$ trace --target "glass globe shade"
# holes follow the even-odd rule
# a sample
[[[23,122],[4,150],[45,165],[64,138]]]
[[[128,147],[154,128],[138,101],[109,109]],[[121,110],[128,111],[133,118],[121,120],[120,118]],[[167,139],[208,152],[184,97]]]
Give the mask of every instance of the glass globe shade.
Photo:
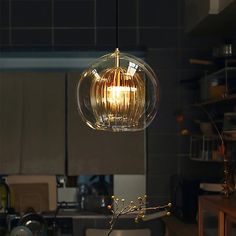
[[[121,54],[117,48],[114,53],[108,54],[98,59],[87,69],[83,72],[78,83],[77,92],[77,97],[79,112],[82,118],[86,123],[90,127],[97,130],[104,130],[116,132],[127,131],[137,131],[145,129],[149,125],[156,115],[159,103],[159,88],[158,81],[154,72],[144,61],[132,55],[122,53]]]

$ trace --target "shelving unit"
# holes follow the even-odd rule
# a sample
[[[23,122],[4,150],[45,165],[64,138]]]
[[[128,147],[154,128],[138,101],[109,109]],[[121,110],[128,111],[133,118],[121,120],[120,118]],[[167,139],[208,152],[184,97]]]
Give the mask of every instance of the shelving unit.
[[[214,99],[204,101],[195,103],[192,105],[198,107],[209,105],[212,105],[217,103],[221,103],[233,101],[235,100],[236,102],[236,94],[231,94],[233,95],[228,95],[224,97],[221,98],[221,97]],[[236,77],[235,78],[236,80]]]
[[[214,135],[207,136],[201,133],[194,135],[190,135],[190,152],[189,156],[190,160],[204,162],[223,162],[223,157],[219,153],[219,147],[221,144],[223,137],[224,142],[231,144],[228,146],[232,146],[236,140],[236,135],[232,138],[228,133],[224,133],[223,130],[224,119],[225,113],[231,113],[235,112],[236,104],[236,60],[232,58],[227,58],[222,63],[224,67],[205,75],[205,76],[198,79],[197,80],[201,80],[200,93],[200,98],[198,102],[192,104],[192,108],[198,108],[200,113],[204,112],[208,119],[206,122],[214,123],[213,132],[218,129],[219,133]],[[190,78],[191,82],[196,82],[196,80],[192,80]],[[199,114],[201,118],[203,114]],[[212,90],[214,89],[218,91]]]
[[[223,161],[223,157],[221,156],[220,155],[218,150],[220,143],[220,141],[219,136],[215,135],[210,136],[198,135],[193,135],[191,136],[190,147],[190,159],[196,161],[215,162],[219,162]]]
[[[201,79],[201,96],[202,101],[198,103],[194,104],[197,106],[209,105],[211,104],[228,101],[235,99],[236,99],[236,60],[234,59],[226,59],[224,62],[224,67],[216,71],[209,74],[207,74],[203,77]]]
[[[236,141],[236,135],[235,137],[236,131],[236,130],[232,132],[234,134],[232,135],[233,134],[229,135],[230,133],[230,131],[223,131],[222,133],[225,141]]]

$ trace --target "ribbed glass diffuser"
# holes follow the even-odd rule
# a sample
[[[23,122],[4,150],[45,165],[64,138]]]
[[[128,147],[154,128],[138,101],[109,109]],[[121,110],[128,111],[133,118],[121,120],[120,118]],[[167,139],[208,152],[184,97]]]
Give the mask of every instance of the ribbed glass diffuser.
[[[145,129],[149,125],[156,115],[159,103],[159,88],[156,77],[152,69],[143,61],[129,54],[122,53],[121,54],[117,48],[114,53],[108,54],[98,59],[87,69],[83,72],[78,84],[77,91],[77,96],[79,112],[82,118],[86,123],[90,127],[97,130],[104,130],[116,132],[127,131],[137,131]]]

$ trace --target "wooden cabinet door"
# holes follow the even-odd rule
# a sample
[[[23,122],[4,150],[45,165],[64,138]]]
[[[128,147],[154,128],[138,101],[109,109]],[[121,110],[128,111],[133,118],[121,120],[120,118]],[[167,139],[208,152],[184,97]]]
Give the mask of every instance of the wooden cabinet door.
[[[22,135],[23,113],[23,93],[22,80],[19,79],[17,73],[5,73],[1,72],[0,75],[0,174],[18,174],[20,170],[21,148]]]
[[[20,173],[23,174],[64,174],[65,158],[65,75],[62,73],[54,73],[36,72],[34,73],[22,73],[18,76],[23,79],[23,95],[24,93],[23,102],[24,100],[23,111],[24,115],[23,120],[22,155]]]
[[[145,158],[146,154],[145,147],[145,132],[132,132],[116,133],[101,131],[97,131],[90,128],[82,121],[78,113],[76,93],[77,85],[80,75],[80,73],[69,73],[68,78],[68,175],[83,175],[106,174],[145,174]]]

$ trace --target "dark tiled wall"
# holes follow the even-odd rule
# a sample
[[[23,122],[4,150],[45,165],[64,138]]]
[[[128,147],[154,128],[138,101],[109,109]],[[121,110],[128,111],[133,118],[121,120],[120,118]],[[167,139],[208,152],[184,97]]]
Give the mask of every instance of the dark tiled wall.
[[[115,46],[115,0],[17,0],[0,0],[0,45],[5,49],[9,49],[13,50],[19,48],[28,47],[38,49],[41,47],[55,48],[66,47],[80,48],[87,46]],[[159,42],[159,45],[164,47],[171,44],[177,44],[176,31],[176,27],[178,22],[177,15],[177,1],[158,1],[128,0],[119,0],[119,18],[120,46],[129,46],[146,45],[155,47]],[[173,37],[166,37],[168,33],[172,33]],[[168,16],[165,15],[168,10]],[[172,7],[168,7],[171,3]]]
[[[147,186],[148,194],[152,202],[159,203],[168,201],[170,197],[170,177],[174,174],[195,175],[204,175],[210,172],[209,168],[219,171],[219,167],[211,167],[188,161],[189,136],[183,137],[178,135],[180,128],[175,121],[174,110],[190,105],[198,95],[197,91],[190,87],[180,84],[180,80],[196,77],[203,74],[203,69],[189,64],[189,58],[203,58],[210,55],[212,45],[219,42],[220,37],[192,37],[184,33],[184,22],[183,18],[184,0],[119,0],[119,32],[120,48],[143,46],[148,48],[148,62],[157,73],[161,87],[161,103],[157,117],[148,129],[147,134],[148,143],[147,147],[148,151]],[[0,49],[12,51],[19,50],[70,50],[98,47],[115,48],[115,0],[0,0]],[[188,119],[184,125],[191,128]]]
[[[211,58],[212,51],[212,47],[218,44],[224,40],[224,35],[212,36],[195,36],[187,35],[184,30],[184,16],[183,12],[184,6],[184,0],[174,1],[175,7],[168,10],[167,3],[163,0],[158,3],[165,8],[165,12],[157,16],[159,22],[165,21],[165,24],[160,24],[156,29],[149,28],[150,33],[153,29],[153,33],[145,35],[148,43],[155,38],[155,43],[150,45],[149,52],[149,63],[156,71],[159,77],[161,89],[161,102],[159,112],[155,120],[148,129],[148,178],[147,187],[151,203],[164,203],[170,200],[171,196],[171,187],[170,180],[172,175],[177,174],[189,179],[208,178],[213,178],[223,176],[222,164],[213,163],[202,163],[191,161],[189,159],[190,136],[183,136],[179,135],[180,130],[185,128],[189,130],[190,134],[193,133],[196,128],[193,122],[195,112],[190,109],[184,109],[185,121],[180,125],[176,122],[174,112],[180,108],[189,108],[192,103],[199,99],[199,87],[198,83],[181,83],[182,80],[197,78],[204,75],[205,68],[200,66],[190,65],[189,58]],[[169,1],[168,6],[172,6]]]
[[[62,47],[75,48],[98,46],[115,46],[115,0],[0,0],[0,45],[5,49],[13,49],[28,47],[38,49],[43,47],[51,49],[55,48],[60,50]],[[147,1],[141,0],[119,0],[119,38],[121,47],[135,46],[162,47],[178,47],[178,26],[180,19],[178,19],[178,1],[157,1],[151,0]]]

